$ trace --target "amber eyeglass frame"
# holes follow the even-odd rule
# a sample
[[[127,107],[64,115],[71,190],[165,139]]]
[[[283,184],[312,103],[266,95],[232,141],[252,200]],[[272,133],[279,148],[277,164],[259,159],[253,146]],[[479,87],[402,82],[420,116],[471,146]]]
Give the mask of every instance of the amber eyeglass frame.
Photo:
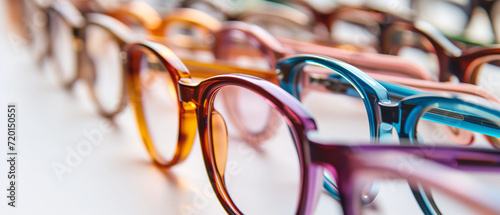
[[[183,103],[177,99],[177,104],[179,112],[179,120],[178,118],[179,127],[178,140],[175,153],[171,160],[166,160],[157,152],[148,130],[142,104],[142,88],[139,75],[141,58],[145,50],[150,52],[155,55],[162,65],[164,65],[168,74],[173,82],[177,83],[182,79],[190,80],[191,78],[187,69],[174,53],[164,46],[153,42],[144,41],[139,43],[127,45],[128,66],[126,71],[127,77],[128,94],[134,110],[141,136],[144,143],[155,164],[159,166],[170,167],[184,160],[191,150],[195,136],[195,129],[197,125],[196,116],[196,106],[191,103]],[[179,89],[174,87],[176,95],[179,95]],[[173,64],[169,62],[181,62],[177,64]]]
[[[63,77],[63,72],[59,61],[54,61],[57,78],[61,85],[68,90],[74,87],[76,82],[81,81],[85,84],[93,103],[100,115],[106,118],[111,119],[125,108],[126,104],[126,86],[122,87],[118,103],[110,110],[106,110],[98,99],[96,92],[93,87],[96,75],[96,69],[86,49],[86,38],[85,34],[87,27],[92,25],[99,26],[110,31],[114,41],[121,47],[122,51],[124,45],[138,39],[132,36],[133,34],[124,29],[124,23],[131,25],[136,24],[153,28],[161,22],[153,16],[149,17],[145,15],[152,10],[146,3],[137,1],[121,3],[120,7],[107,11],[100,5],[98,1],[91,0],[87,1],[55,1],[44,4],[40,4],[36,1],[28,0],[13,1],[9,0],[7,7],[15,11],[10,13],[11,17],[15,14],[24,16],[28,7],[34,7],[41,12],[47,19],[48,24],[44,26],[42,33],[47,39],[46,44],[41,51],[35,57],[38,64],[42,63],[48,59],[53,58],[53,49],[52,44],[58,40],[52,35],[53,27],[51,23],[54,19],[60,19],[60,22],[64,23],[70,28],[75,57],[74,73],[67,77]],[[28,35],[28,45],[33,46],[34,35]],[[18,32],[24,29],[14,29],[17,33],[21,33],[21,36],[25,36],[26,32]],[[27,17],[14,17],[20,20]],[[125,84],[125,80],[120,80],[121,83]],[[102,11],[102,13],[97,13],[94,11]],[[123,61],[121,65],[123,71]],[[122,22],[116,21],[117,18]]]
[[[203,80],[198,84],[193,83],[187,69],[176,55],[166,47],[160,44],[148,41],[142,41],[127,46],[128,59],[129,95],[137,117],[142,137],[150,154],[155,159],[154,163],[162,167],[169,167],[184,160],[188,155],[193,145],[197,126],[200,137],[201,148],[207,173],[217,197],[226,211],[232,214],[243,214],[234,203],[226,190],[224,182],[224,174],[216,160],[215,154],[226,152],[222,148],[217,146],[219,141],[209,134],[213,126],[208,124],[214,118],[214,113],[209,113],[213,108],[213,99],[220,88],[227,86],[238,86],[252,91],[268,99],[275,108],[282,113],[291,129],[299,158],[301,162],[310,162],[308,147],[305,133],[296,133],[300,131],[305,131],[304,128],[315,129],[314,122],[298,101],[290,97],[288,93],[267,81],[254,77],[242,75],[222,75]],[[152,144],[148,140],[148,134],[142,113],[141,98],[141,83],[139,77],[141,58],[145,51],[149,52],[157,57],[173,80],[177,85],[176,92],[178,96],[179,118],[179,132],[177,146],[173,159],[169,161],[160,159]],[[303,165],[300,172],[301,181],[300,202],[297,210],[300,215],[307,212],[312,207],[313,195],[306,190],[315,188],[319,185],[314,183],[316,174],[310,175],[311,171],[317,171],[308,165]]]
[[[155,164],[162,167],[169,167],[181,162],[188,156],[193,144],[196,132],[196,126],[198,125],[200,134],[206,134],[206,125],[203,124],[206,120],[207,115],[204,100],[207,96],[211,96],[215,90],[207,91],[207,87],[213,85],[216,80],[207,79],[198,86],[192,84],[191,76],[182,61],[171,51],[163,45],[149,41],[141,41],[143,42],[134,43],[127,45],[128,60],[127,69],[127,82],[129,98],[134,110],[142,139]],[[179,117],[178,121],[179,129],[177,146],[172,159],[166,160],[157,152],[147,127],[146,121],[142,104],[142,89],[139,76],[140,60],[145,50],[156,56],[156,57],[165,68],[172,81],[181,85],[174,86],[175,93],[179,96],[177,105],[179,112]],[[206,135],[202,139],[202,143],[208,141]],[[188,101],[182,101],[182,98],[192,98]],[[222,69],[219,74],[226,70]],[[215,66],[214,70],[218,70]],[[187,86],[184,88],[179,86]]]
[[[206,135],[207,130],[205,123],[207,119],[209,100],[219,88],[228,85],[241,86],[253,90],[253,88],[240,83],[229,81],[232,76],[217,76],[217,79],[206,79],[198,85],[194,84],[188,69],[176,55],[166,47],[160,44],[149,41],[143,41],[130,44],[126,47],[128,59],[127,68],[127,78],[128,94],[135,113],[142,139],[155,164],[162,167],[170,167],[182,161],[188,156],[193,144],[196,132],[196,126],[198,125],[200,136],[203,136],[201,140],[203,146],[208,141]],[[142,88],[139,76],[141,58],[146,52],[156,55],[155,56],[165,68],[172,81],[179,84],[173,88],[178,96],[177,106],[179,111],[179,129],[177,146],[173,157],[169,160],[165,160],[156,150],[148,131],[142,105]]]

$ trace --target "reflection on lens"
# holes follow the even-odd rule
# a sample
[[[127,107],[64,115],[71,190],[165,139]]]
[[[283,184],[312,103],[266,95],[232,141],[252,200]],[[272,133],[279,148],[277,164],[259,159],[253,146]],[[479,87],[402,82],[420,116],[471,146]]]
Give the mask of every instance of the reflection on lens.
[[[94,75],[93,80],[90,81],[95,94],[95,97],[99,106],[107,113],[112,113],[118,109],[123,95],[123,85],[124,81],[120,53],[121,52],[119,44],[109,32],[98,26],[91,25],[86,28],[86,46],[87,52],[94,66]]]
[[[145,51],[145,53],[142,57],[141,62],[140,78],[141,86],[140,92],[143,111],[145,121],[150,140],[161,157],[168,161],[173,157],[175,151],[178,138],[179,124],[179,107],[177,94],[175,88],[176,86],[172,80],[172,78],[164,66],[160,62],[160,60],[149,51]]]
[[[76,60],[76,43],[71,26],[58,15],[54,13],[52,18],[51,35],[51,49],[54,62],[55,68],[59,74],[58,75],[63,84],[67,84],[75,79],[77,75]]]
[[[230,197],[239,209],[246,214],[294,214],[297,208],[300,189],[300,166],[296,148],[294,138],[283,116],[279,115],[279,123],[275,123],[273,136],[261,142],[257,146],[251,145],[241,139],[240,132],[235,129],[237,121],[231,120],[231,109],[226,107],[222,95],[235,89],[247,96],[252,95],[253,100],[242,100],[247,107],[245,112],[246,118],[239,120],[247,120],[248,124],[261,124],[268,121],[268,115],[259,111],[271,108],[266,99],[250,91],[243,88],[230,86],[221,88],[215,98],[209,119],[211,139],[215,151],[214,154],[218,171],[222,175]],[[257,98],[261,101],[256,102]]]
[[[250,16],[246,17],[243,21],[249,23],[254,24],[265,29],[268,32],[277,37],[280,37],[309,42],[314,41],[314,34],[308,31],[306,27],[285,19],[279,17],[260,15],[256,15],[254,16]]]
[[[300,76],[297,80],[297,88],[300,96],[300,100],[313,115],[321,135],[326,137],[331,140],[336,140],[361,143],[371,143],[369,121],[366,109],[360,95],[352,85],[332,70],[316,66],[308,65],[303,68]]]

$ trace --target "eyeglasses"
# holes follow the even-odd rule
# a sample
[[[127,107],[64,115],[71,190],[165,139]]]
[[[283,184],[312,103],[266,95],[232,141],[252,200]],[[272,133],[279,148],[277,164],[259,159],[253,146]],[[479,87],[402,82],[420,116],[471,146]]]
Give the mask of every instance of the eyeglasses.
[[[370,132],[373,137],[381,135],[380,124],[384,123],[388,123],[395,127],[399,134],[399,138],[408,138],[412,141],[417,141],[416,129],[414,128],[419,117],[425,117],[431,107],[441,109],[440,111],[455,111],[459,114],[466,114],[461,116],[447,115],[448,119],[442,118],[440,119],[431,117],[433,121],[448,125],[479,132],[487,132],[483,134],[495,136],[494,132],[490,133],[485,130],[480,131],[467,126],[470,124],[459,122],[463,120],[468,121],[466,115],[478,116],[469,111],[478,109],[475,113],[480,115],[488,113],[494,115],[498,115],[496,108],[486,108],[481,104],[476,104],[465,101],[456,96],[444,96],[437,94],[432,94],[414,95],[408,98],[404,99],[398,104],[390,101],[388,91],[381,85],[354,67],[343,68],[338,66],[339,62],[330,58],[306,55],[283,60],[277,63],[277,68],[283,77],[280,81],[281,87],[297,98],[301,99],[301,95],[303,88],[303,80],[310,81],[315,77],[302,77],[307,73],[302,71],[308,69],[304,67],[308,65],[332,69],[330,73],[336,73],[346,80],[351,86],[351,90],[344,87],[337,87],[338,91],[358,96],[362,99],[368,113],[369,122],[372,126]],[[490,122],[492,126],[497,122],[496,118],[483,118],[476,122],[485,120]],[[420,111],[419,113],[410,113],[414,110],[403,110],[399,108],[408,108]],[[393,86],[392,93],[399,92]],[[332,85],[331,89],[337,88]],[[412,105],[419,102],[417,106]],[[457,105],[452,105],[455,101]],[[485,103],[484,105],[494,105]],[[386,105],[389,107],[381,107]],[[466,109],[461,110],[462,107]]]
[[[42,63],[44,59],[50,58],[54,59],[54,67],[58,80],[62,82],[64,86],[69,86],[76,78],[76,60],[78,53],[79,41],[76,37],[76,31],[84,26],[84,19],[77,9],[70,3],[66,1],[56,1],[44,4],[35,1],[25,0],[21,1],[9,1],[8,8],[15,14],[11,14],[11,23],[13,23],[17,33],[21,36],[21,40],[27,41],[27,45],[31,48],[37,63]],[[53,42],[56,38],[59,42],[57,43]]]
[[[484,0],[459,2],[446,0],[442,1],[413,0],[411,3],[412,8],[418,12],[419,17],[423,20],[428,21],[439,27],[441,31],[447,35],[447,36],[457,40],[469,43],[474,43],[473,41],[479,42],[485,44],[497,43],[500,42],[499,32],[497,19],[499,14],[494,11],[497,1],[490,1]],[[477,38],[473,39],[465,35],[466,30],[471,28],[471,20],[479,18],[479,9],[483,10],[486,13],[494,38]],[[453,19],[453,26],[444,26],[443,24],[448,17]],[[446,13],[446,16],[440,18],[436,15]]]
[[[400,140],[408,139],[411,144],[433,144],[440,141],[434,141],[433,135],[425,135],[425,128],[433,128],[437,125],[445,125],[455,128],[463,129],[488,135],[499,137],[492,131],[487,130],[499,126],[498,108],[491,107],[487,108],[479,103],[470,102],[455,96],[434,94],[423,94],[385,83],[384,87],[389,87],[389,92],[381,85],[358,70],[342,63],[329,58],[305,55],[282,60],[278,64],[277,68],[283,78],[279,80],[281,87],[298,99],[303,100],[304,93],[309,87],[308,85],[320,84],[320,86],[325,87],[330,91],[339,92],[361,98],[367,113],[369,132],[372,140],[384,142],[391,139],[392,129],[394,128]],[[332,74],[326,79],[312,75],[304,70],[311,70],[310,66],[325,68],[335,75],[343,78],[344,82],[334,81]],[[332,134],[339,135],[346,131],[336,133],[332,130],[322,128],[323,123],[320,118],[318,130],[324,137]],[[469,136],[453,128],[450,137],[457,135],[459,142],[472,138],[463,138]],[[403,99],[398,103],[389,100],[389,94],[406,96],[412,95]],[[478,122],[483,122],[484,125],[488,124],[487,128],[481,129],[474,128]],[[362,135],[358,124],[357,134]],[[423,197],[428,194],[420,193]]]
[[[106,27],[109,28],[113,28],[111,27]],[[104,26],[104,25],[103,24],[103,26]],[[154,81],[154,78],[153,79]]]
[[[389,14],[377,11],[355,8],[345,8],[343,13],[339,12],[332,21],[337,20],[344,20],[355,23],[362,22],[355,17],[345,17],[346,11],[355,12],[361,16],[375,18],[369,20],[370,24],[366,24],[367,19],[364,19],[366,25],[375,26],[377,30],[372,32],[379,39],[375,43],[379,45],[379,49],[381,53],[397,55],[414,60],[425,66],[428,70],[437,80],[444,81],[452,81],[457,78],[460,82],[470,83],[478,85],[488,90],[496,95],[498,90],[496,84],[498,77],[495,75],[499,65],[498,48],[494,46],[488,47],[477,47],[461,48],[459,42],[449,40],[431,24],[421,21],[408,21],[394,15]]]
[[[419,134],[417,139],[428,144],[428,139],[431,143],[438,142],[446,142],[455,143],[459,145],[472,145],[474,142],[479,143],[481,142],[488,143],[498,148],[500,142],[498,138],[486,135],[483,136],[487,139],[483,141],[471,131],[463,130],[452,126],[434,125],[434,123],[429,124],[427,119],[418,121],[416,132],[421,134]],[[312,88],[320,91],[322,87],[324,91],[331,93],[345,93],[354,90],[349,82],[337,74],[335,73],[325,76],[326,75],[320,76],[310,73],[304,76],[304,81],[302,79],[300,97],[302,100]],[[392,101],[398,102],[412,96],[429,93],[421,90],[404,87],[390,82],[380,81],[379,82],[387,91]],[[446,137],[448,139],[429,140],[430,135],[425,131],[427,126],[433,129],[439,129],[436,126],[442,127],[442,130],[446,131],[447,135],[443,135],[442,138]],[[498,100],[492,95],[483,90],[484,94],[491,98],[490,102]],[[419,86],[425,89],[428,83],[414,82],[414,85],[424,84],[424,86]],[[475,100],[480,103],[478,98],[471,97],[470,99]],[[449,83],[455,87],[461,87],[455,84]],[[436,88],[429,88],[426,90],[436,90]],[[465,89],[472,85],[464,85]],[[438,110],[429,110],[429,112],[435,112]],[[446,111],[439,113],[444,115]],[[459,92],[462,90],[458,90],[454,92]],[[472,87],[476,89],[478,87]]]
[[[119,59],[123,59],[123,53],[121,49],[124,45],[134,40],[145,36],[140,36],[144,33],[135,34],[131,29],[109,16],[103,14],[89,13],[86,16],[88,20],[82,38],[85,43],[84,57],[89,58],[88,63],[91,65],[81,64],[90,68],[83,77],[88,77],[89,81],[90,91],[100,110],[101,114],[111,117],[119,113],[124,106],[124,83]],[[196,50],[206,50],[209,48],[202,48],[194,43],[190,43],[185,40],[166,36],[174,22],[183,27],[185,23],[192,23],[192,25],[200,25],[202,29],[208,29],[209,33],[218,29],[217,21],[202,13],[192,9],[175,10],[171,15],[167,16],[157,28],[151,29],[145,28],[153,32],[152,40],[186,48]],[[427,73],[412,67],[407,67],[407,61],[398,61],[393,59],[394,57],[384,57],[367,54],[363,54],[359,55],[351,52],[342,52],[336,49],[331,52],[329,48],[321,52],[329,54],[344,59],[348,59],[360,65],[370,65],[371,71],[376,70],[389,70],[394,71],[403,70],[405,74],[416,76]],[[203,78],[227,72],[236,72],[249,74],[260,77],[278,84],[276,74],[272,71],[257,70],[245,69],[229,69],[223,70],[228,66],[212,66],[206,63],[189,60],[183,61],[189,68],[193,70],[193,76]],[[176,49],[176,52],[182,53],[181,48]],[[197,21],[198,19],[205,20],[201,24]],[[221,50],[220,46],[216,44],[217,50]],[[206,28],[202,26],[212,26]],[[107,47],[107,51],[102,50]],[[240,24],[245,27],[248,25]],[[421,78],[430,78],[424,76]],[[121,14],[128,14],[124,12]]]
[[[47,23],[35,39],[39,40],[45,38],[44,43],[48,44],[37,58],[37,62],[52,62],[57,79],[65,88],[72,88],[78,80],[82,80],[88,89],[93,102],[102,116],[111,118],[121,111],[125,106],[125,82],[122,67],[124,53],[121,49],[124,44],[129,43],[138,37],[132,34],[117,37],[106,32],[103,28],[110,28],[117,32],[123,32],[124,24],[108,18],[101,14],[91,13],[90,5],[97,2],[76,2],[83,8],[78,8],[69,1],[54,1],[44,5],[40,5],[36,2],[19,1],[17,6],[27,11],[30,7],[36,7],[40,14],[47,18]],[[153,25],[154,19],[141,17],[141,13],[134,13],[127,10],[126,6],[136,6],[139,11],[145,3],[138,2],[122,3],[122,8],[107,12],[112,15],[131,22],[135,20],[145,26]],[[86,13],[81,14],[80,9]],[[145,20],[143,24],[140,20]]]
[[[152,35],[151,40],[167,45],[170,48],[179,56],[183,59],[194,59],[198,61],[209,62],[213,61],[213,58],[228,60],[240,56],[256,56],[250,60],[261,59],[261,61],[247,63],[253,66],[258,65],[260,69],[273,67],[277,59],[297,53],[309,53],[320,54],[344,60],[369,72],[376,73],[394,74],[428,80],[432,80],[432,76],[422,67],[412,62],[398,58],[374,54],[354,52],[337,48],[333,48],[281,38],[276,39],[263,30],[253,25],[241,22],[226,22],[222,23],[209,15],[195,9],[182,8],[173,11],[163,18],[162,24],[154,29],[149,29]],[[264,57],[257,48],[252,45],[261,46],[267,50]],[[232,38],[239,33],[243,33],[240,38]],[[246,42],[241,41],[250,41],[251,45]],[[239,47],[234,43],[240,43]]]
[[[460,92],[484,97],[491,100],[496,101],[491,95],[478,88],[465,85],[458,85],[458,87],[451,84],[429,83],[421,82],[417,80],[407,80],[393,76],[403,76],[426,80],[433,80],[432,76],[421,67],[408,61],[402,59],[364,53],[360,53],[324,46],[282,38],[276,39],[265,31],[255,26],[239,22],[226,22],[222,27],[219,23],[203,13],[195,10],[185,10],[181,9],[175,11],[172,15],[165,19],[165,23],[175,20],[188,22],[201,28],[207,28],[210,26],[218,26],[207,32],[214,32],[216,40],[214,42],[214,54],[217,59],[228,60],[232,61],[235,55],[250,56],[249,52],[254,53],[253,49],[260,49],[263,54],[254,54],[266,59],[265,60],[272,69],[276,64],[276,60],[297,53],[311,53],[328,56],[343,60],[356,66],[376,77],[381,80],[389,80],[411,86],[427,89],[440,89],[451,92]],[[233,51],[235,44],[227,41],[231,35],[240,33],[245,35],[242,40],[254,41],[251,47],[245,46],[243,50],[237,50]],[[212,20],[209,22],[204,22],[204,20]],[[377,75],[381,73],[385,76]],[[290,48],[294,48],[293,52]]]
[[[273,78],[273,73],[262,71],[253,71],[246,69],[231,67],[227,65],[218,63],[215,64],[197,63],[189,61],[183,61],[196,77],[206,78],[216,74],[240,72],[241,73],[257,75],[271,81],[276,82],[276,78]],[[273,50],[281,50],[278,42],[269,44],[269,41],[276,41],[266,34],[262,34],[262,31],[257,31],[260,29],[241,23],[232,23],[223,29],[221,35],[226,34],[232,31],[241,31],[251,38],[261,42],[264,46],[269,48],[264,50],[271,51],[271,56],[278,55],[278,57],[280,52]],[[496,99],[492,95],[471,86],[452,86],[449,84],[431,84],[423,82],[415,82],[396,78],[399,82],[429,90],[439,90],[443,91],[465,93],[484,97],[496,102]],[[258,132],[255,131],[248,135],[242,135],[245,140],[250,143],[257,142],[272,135],[272,130],[267,129],[270,127],[264,127]],[[192,23],[196,23],[194,16],[185,16],[188,14],[196,14],[195,10],[179,10],[177,15],[164,20],[175,20],[184,21]],[[471,133],[463,130],[459,135],[454,138],[456,143],[464,142],[471,143],[473,137]],[[351,60],[358,59],[367,65],[371,62],[375,62],[379,63],[384,58],[375,58],[371,61],[354,54],[343,57]],[[248,127],[243,123],[234,123],[241,131],[241,133],[248,133]],[[329,48],[323,47],[319,47],[320,52],[313,45],[310,50],[316,50],[316,52],[331,53]],[[232,96],[227,100],[234,100],[234,95],[227,93],[225,97]],[[386,79],[393,80],[395,79],[384,76],[378,76],[382,80]],[[301,44],[294,47],[300,47],[304,46],[306,50],[307,44],[302,44],[295,42]],[[164,21],[164,28],[171,21]],[[469,138],[464,138],[466,133],[469,133]],[[218,48],[227,50],[232,48],[224,47],[226,48]],[[269,124],[272,124],[272,113]],[[494,138],[488,137],[492,143]],[[239,117],[232,117],[235,121]],[[221,46],[215,45],[216,49]],[[268,77],[263,75],[268,73]],[[228,102],[227,106],[232,106]],[[233,108],[238,110],[238,107]],[[272,54],[273,52],[279,54]],[[464,139],[461,141],[457,140]],[[233,112],[238,113],[238,111]],[[367,141],[368,139],[363,140]]]
[[[417,22],[413,27],[407,23],[396,23],[387,29],[384,40],[386,41],[382,47],[383,53],[400,54],[404,47],[415,47],[425,53],[430,53],[436,57],[435,59],[429,58],[428,64],[437,65],[438,72],[438,76],[441,81],[445,81],[450,79],[450,77],[456,76],[462,82],[474,84],[478,85],[496,94],[496,78],[495,74],[498,69],[500,48],[496,47],[479,47],[462,50],[445,38],[430,25],[424,22]],[[390,39],[393,39],[405,31],[417,32],[413,40],[396,40],[391,44]]]
[[[232,107],[232,111],[228,113],[229,118],[236,123],[233,124],[239,131],[240,138],[244,139],[247,142],[255,145],[259,142],[273,136],[273,125],[276,120],[275,114],[271,114],[272,110],[268,112],[266,116],[269,116],[265,123],[260,126],[255,127],[254,125],[250,125],[244,120],[239,120],[243,114],[238,114],[241,112],[241,108],[236,105],[239,97],[245,97],[243,96],[238,96],[233,93],[238,90],[233,90],[232,92],[228,92],[224,93],[221,97],[230,102],[225,102],[225,106]],[[248,70],[243,70],[225,65],[209,64],[197,63],[186,66],[195,72],[197,77],[208,77],[207,75],[203,76],[203,72],[214,71],[218,70],[223,71],[234,73],[235,72],[240,72],[250,74]],[[449,137],[445,140],[452,142],[459,143],[463,145],[472,143],[472,141],[474,138],[474,134],[468,131],[458,130],[451,128],[445,128],[444,130],[448,133],[443,136]],[[467,86],[460,87],[461,90],[457,90],[456,91],[457,87],[451,87],[450,85],[444,86],[439,87],[439,84],[434,84],[433,88],[428,86],[426,88],[433,90],[439,89],[442,90],[447,89],[452,92],[455,88],[455,91],[464,92],[471,94],[481,95],[475,87]],[[231,28],[227,28],[227,31],[237,31],[239,30],[249,35],[254,32],[260,32],[255,30],[253,32],[252,30],[257,28],[245,28],[241,27],[239,28],[233,27]],[[159,122],[153,122],[156,114],[146,114],[145,118],[150,118],[149,122],[149,127],[159,128],[163,126],[156,126]],[[159,142],[162,138],[152,135],[151,140],[153,142]],[[490,142],[496,143],[496,139],[491,137],[487,137]],[[484,97],[488,98],[494,98],[491,95],[482,91],[484,93],[482,95],[490,95]],[[416,86],[420,86],[424,88],[422,83],[416,83],[412,85]],[[327,47],[322,49],[325,53],[328,51]],[[369,141],[370,138],[364,138],[363,141]],[[270,40],[260,39],[259,41],[268,41]],[[209,72],[212,74],[218,74],[215,72]],[[269,80],[276,80],[274,79],[269,79],[269,77],[265,77]],[[253,74],[258,74],[258,72],[253,72]],[[432,134],[427,136],[434,136],[436,135]],[[228,47],[225,47],[225,50],[228,50]],[[247,25],[241,24],[242,27]],[[269,44],[264,42],[261,44]],[[417,127],[425,127],[421,125]],[[172,135],[164,135],[172,137]],[[183,62],[188,63],[188,60]],[[275,47],[270,45],[269,45],[269,47]],[[353,54],[354,58],[357,56]],[[347,59],[353,59],[348,57],[347,57]],[[346,127],[349,129],[353,127]],[[271,56],[275,56],[273,53]],[[153,104],[148,106],[154,106]],[[162,133],[157,131],[156,133]],[[406,81],[407,83],[410,81]],[[491,100],[495,101],[495,99]]]
[[[210,180],[218,198],[225,210],[231,214],[254,213],[289,213],[308,214],[313,211],[321,180],[323,166],[332,174],[338,186],[343,210],[347,214],[356,214],[362,206],[360,184],[373,183],[375,179],[387,179],[388,175],[418,183],[425,188],[434,187],[482,212],[499,212],[497,196],[490,190],[472,182],[468,177],[459,177],[465,183],[460,190],[445,181],[435,180],[434,176],[453,177],[457,172],[450,167],[461,159],[466,160],[458,168],[480,170],[497,167],[500,156],[496,150],[432,147],[432,153],[424,154],[414,153],[417,147],[377,146],[362,146],[358,147],[337,145],[329,145],[320,141],[312,141],[310,136],[316,133],[316,125],[310,115],[299,102],[273,84],[260,79],[241,75],[223,75],[210,78],[195,84],[191,79],[186,68],[178,58],[164,46],[150,42],[128,45],[128,57],[129,94],[136,113],[143,139],[157,164],[171,166],[186,158],[192,146],[197,124],[205,163]],[[269,105],[280,113],[281,128],[275,131],[279,138],[263,142],[262,152],[249,150],[248,144],[241,143],[226,116],[229,109],[225,109],[221,95],[236,88],[247,91],[247,96],[259,96],[264,103],[251,103],[247,118],[258,124],[267,118],[256,111],[259,105]],[[157,131],[171,134],[164,137],[176,136],[171,151],[161,151],[166,148],[156,148],[151,141],[151,127],[145,122],[147,111],[155,111],[145,100],[158,103],[148,103],[160,105],[156,111],[166,113],[155,116],[163,123]],[[394,160],[409,153],[425,159],[424,165],[411,175],[401,174]],[[147,65],[150,60],[160,62],[164,69],[152,69]],[[479,160],[490,160],[494,165],[483,166]],[[172,154],[169,160],[162,159],[163,152]],[[466,189],[476,189],[476,195],[470,196]],[[426,104],[417,105],[411,112],[422,111],[418,107]],[[162,97],[154,91],[165,91]],[[339,68],[351,67],[338,63]],[[324,63],[317,59],[310,62]],[[300,56],[290,60],[301,60]],[[161,84],[153,88],[153,83]],[[417,96],[414,100],[423,100]]]
[[[30,45],[33,43],[34,36],[37,25],[33,24],[36,20],[36,16],[37,12],[35,8],[29,4],[24,0],[9,0],[5,2],[7,10],[5,10],[7,16],[6,18],[9,22],[9,26],[12,31],[17,38],[18,39],[27,43]],[[26,16],[26,14],[32,14],[32,16]],[[44,24],[46,23],[40,22],[36,24]],[[13,36],[15,36],[11,35],[11,40]],[[21,19],[18,17],[22,17]]]
[[[246,40],[257,41],[254,45],[263,53],[263,57],[271,64],[278,58],[284,55],[280,50],[283,50],[278,42],[261,30],[251,26],[240,23],[233,23],[235,24],[222,29],[220,34],[216,37],[220,43],[216,43],[215,47],[217,59],[232,59],[234,56],[231,51],[233,47],[227,43],[228,39],[222,35],[242,32],[246,36]],[[424,90],[445,92],[464,93],[483,97],[489,100],[498,102],[497,98],[491,94],[479,88],[463,84],[459,85],[447,83],[437,83],[414,80],[383,75],[376,74],[381,72],[380,71],[369,74],[379,80],[392,81],[409,86],[417,87]],[[291,47],[305,52],[310,49],[314,53],[327,53],[335,56],[337,50],[327,47],[310,44],[302,43],[290,40]],[[364,66],[368,70],[361,68],[365,71],[373,71],[373,67],[378,66],[384,68],[383,57],[376,64],[374,59],[374,63],[370,64],[365,58],[361,58],[361,53],[359,55],[346,51],[346,55],[341,56],[341,59],[347,59],[360,65]],[[297,89],[304,89],[304,92],[311,84],[306,85],[297,85]],[[495,138],[488,137],[491,143],[496,143]],[[247,56],[248,52],[241,52],[242,55]],[[319,87],[320,91],[325,88]],[[222,50],[217,53],[217,49]],[[388,61],[386,65],[391,65]],[[374,65],[371,69],[369,65]],[[339,52],[338,56],[343,52]],[[373,59],[377,58],[373,55]],[[327,82],[322,84],[329,84]],[[371,55],[365,55],[368,57]],[[415,74],[421,74],[417,72]]]

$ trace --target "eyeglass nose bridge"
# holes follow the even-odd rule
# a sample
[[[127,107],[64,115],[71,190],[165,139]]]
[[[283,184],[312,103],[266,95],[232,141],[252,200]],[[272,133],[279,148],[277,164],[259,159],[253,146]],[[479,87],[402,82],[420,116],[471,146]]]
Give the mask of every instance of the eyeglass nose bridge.
[[[181,78],[178,83],[180,83],[178,85],[179,101],[186,103],[194,103],[196,106],[197,104],[196,94],[196,90],[198,85],[197,84],[192,82],[191,79]]]
[[[378,103],[380,109],[381,121],[382,123],[386,123],[392,125],[400,123],[400,109],[399,104],[395,103],[381,102]]]

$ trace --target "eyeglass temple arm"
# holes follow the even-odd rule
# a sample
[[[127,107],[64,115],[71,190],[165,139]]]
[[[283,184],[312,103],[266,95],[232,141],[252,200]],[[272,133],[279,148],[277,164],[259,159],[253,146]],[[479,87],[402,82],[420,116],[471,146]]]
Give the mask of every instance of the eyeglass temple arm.
[[[354,157],[350,153],[355,152],[370,163],[374,160],[380,160],[389,159],[393,156],[410,155],[416,156],[434,162],[459,170],[465,171],[486,172],[496,171],[500,169],[500,153],[495,150],[489,149],[446,147],[427,146],[375,145],[357,145],[359,146],[333,144],[328,141],[311,141],[311,150],[316,161],[323,163],[341,163],[345,162],[344,156]],[[325,177],[324,185],[328,192],[333,196],[338,194],[337,188],[330,179]],[[402,161],[399,157],[396,161]],[[396,163],[390,162],[392,166]],[[364,156],[365,152],[367,156]],[[326,186],[330,186],[330,189]]]
[[[310,74],[309,79],[310,84],[317,84],[323,86],[331,92],[338,93],[342,93],[351,96],[355,97],[359,97],[359,94],[353,86],[346,80],[339,75],[335,74],[332,74],[325,78],[326,77],[315,76],[314,74]],[[399,101],[406,97],[413,95],[417,95],[425,92],[420,91],[413,89],[409,87],[403,87],[392,84],[385,82],[379,82],[386,88],[388,92],[391,99]]]
[[[321,162],[330,163],[332,159],[333,159],[339,162],[342,161],[334,158],[337,157],[341,157],[354,152],[363,154],[364,153],[385,153],[396,152],[423,158],[454,168],[466,171],[488,171],[500,169],[500,151],[493,149],[464,147],[460,147],[425,145],[371,145],[367,144],[359,145],[346,145],[335,143],[325,140],[318,139],[316,140],[312,140],[311,147],[316,159]],[[389,158],[390,156],[386,155],[381,157]]]
[[[450,167],[466,171],[483,171],[500,170],[500,153],[498,150],[481,148],[469,148],[471,147],[464,148],[444,146],[438,146],[422,145],[414,146],[406,145],[402,146],[400,145],[396,146],[386,145],[381,146],[379,145],[366,145],[359,148],[365,148],[369,151],[376,151],[383,152],[392,150],[423,158],[437,162]]]
[[[434,80],[433,78],[423,67],[408,60],[402,59],[396,56],[377,54],[379,53],[364,53],[355,51],[340,49],[338,48],[315,44],[283,38],[279,38],[279,41],[288,47],[293,48],[295,52],[328,56],[345,62],[357,67],[363,71],[369,73],[379,73],[412,77],[413,78],[427,80]]]

